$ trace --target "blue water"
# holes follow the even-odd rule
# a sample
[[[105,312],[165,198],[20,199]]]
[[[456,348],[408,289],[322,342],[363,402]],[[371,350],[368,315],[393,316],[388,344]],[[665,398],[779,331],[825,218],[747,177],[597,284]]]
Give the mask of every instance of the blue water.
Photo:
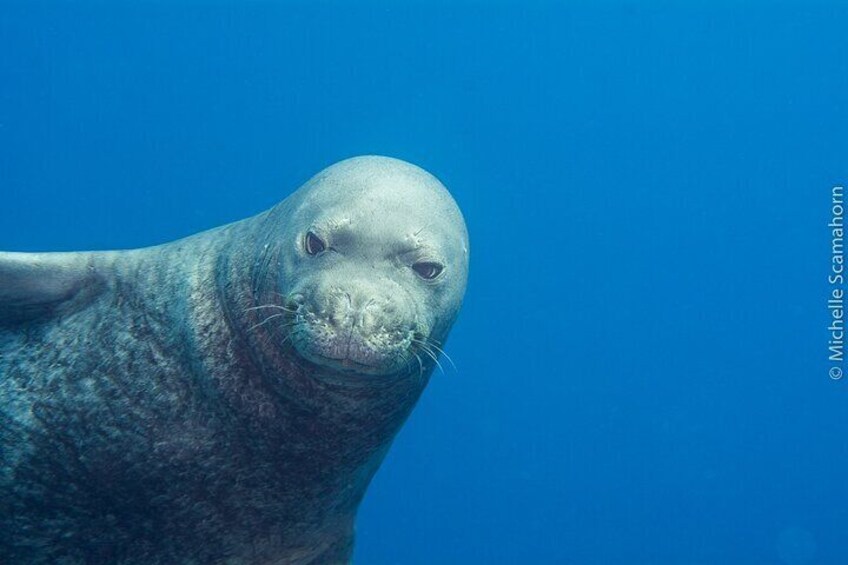
[[[0,11],[0,248],[11,251],[144,247],[248,216],[273,205],[319,169],[344,157],[375,152],[407,159],[432,171],[451,189],[465,214],[471,235],[472,265],[466,304],[447,346],[456,368],[437,374],[380,470],[359,513],[356,558],[358,564],[515,563],[632,564],[848,564],[848,382],[829,378],[828,348],[831,186],[848,183],[848,4],[798,1],[773,3],[698,2],[442,3],[389,4],[169,3],[124,4],[2,3]]]

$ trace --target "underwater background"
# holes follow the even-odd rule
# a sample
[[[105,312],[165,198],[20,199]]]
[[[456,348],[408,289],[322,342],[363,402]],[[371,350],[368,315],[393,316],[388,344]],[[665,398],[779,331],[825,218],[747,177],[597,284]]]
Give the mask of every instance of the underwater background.
[[[408,159],[432,172],[450,188],[465,214],[471,237],[471,274],[465,305],[446,347],[454,363],[436,374],[373,482],[358,515],[356,564],[516,563],[633,564],[848,564],[848,385],[829,358],[832,242],[833,188],[848,182],[848,2],[791,2],[278,2],[0,2],[0,249],[17,251],[128,248],[157,244],[258,213],[278,202],[323,167],[349,156],[373,153]]]

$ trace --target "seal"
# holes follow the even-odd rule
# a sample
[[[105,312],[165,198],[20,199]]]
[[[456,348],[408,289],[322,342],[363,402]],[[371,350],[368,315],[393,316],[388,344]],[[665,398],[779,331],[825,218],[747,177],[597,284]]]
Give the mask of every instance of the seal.
[[[355,512],[377,468],[426,385],[463,300],[468,270],[468,238],[462,214],[439,180],[414,165],[386,157],[368,156],[345,160],[322,171],[277,206],[254,217],[164,245],[139,250],[43,254],[0,253],[0,561],[11,563],[342,563],[351,559]]]

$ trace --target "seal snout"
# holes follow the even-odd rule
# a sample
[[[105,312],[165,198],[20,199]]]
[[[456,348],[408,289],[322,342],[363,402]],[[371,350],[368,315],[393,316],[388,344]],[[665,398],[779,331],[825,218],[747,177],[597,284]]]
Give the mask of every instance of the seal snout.
[[[411,345],[415,332],[411,307],[403,303],[402,296],[396,296],[364,290],[370,287],[357,288],[353,286],[346,288],[335,288],[315,292],[301,301],[297,311],[292,340],[295,347],[305,358],[318,364],[342,370],[351,370],[375,374],[386,374],[397,371],[407,363],[404,353]]]

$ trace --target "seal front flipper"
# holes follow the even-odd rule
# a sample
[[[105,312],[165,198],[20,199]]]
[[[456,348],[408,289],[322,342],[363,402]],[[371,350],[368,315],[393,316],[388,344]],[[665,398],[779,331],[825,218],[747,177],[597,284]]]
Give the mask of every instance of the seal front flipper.
[[[56,313],[85,305],[105,288],[104,279],[94,265],[94,253],[26,253],[0,252],[0,327],[36,320]]]

